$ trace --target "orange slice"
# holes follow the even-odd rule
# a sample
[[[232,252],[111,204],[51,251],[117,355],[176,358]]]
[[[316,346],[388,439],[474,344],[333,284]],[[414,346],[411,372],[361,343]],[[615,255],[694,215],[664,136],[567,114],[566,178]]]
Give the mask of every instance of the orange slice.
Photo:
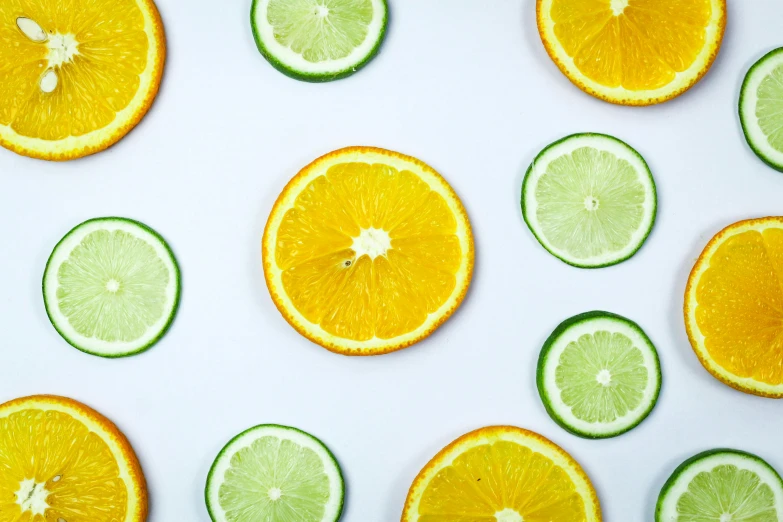
[[[41,395],[17,399],[0,405],[0,522],[95,522],[99,521],[142,522],[147,518],[147,496],[145,480],[138,461],[128,441],[112,422],[88,407],[68,398]]]
[[[562,449],[547,439],[535,433],[519,428],[507,426],[484,427],[464,435],[439,452],[421,471],[410,488],[402,516],[402,522],[597,522],[602,520],[596,492],[582,468]]]
[[[783,217],[768,217],[737,222],[725,228],[710,241],[701,254],[690,275],[685,294],[684,313],[687,332],[692,346],[704,367],[719,380],[741,391],[767,397],[783,398]]]
[[[99,152],[114,144],[132,129],[147,112],[159,88],[165,55],[165,38],[159,14],[152,0],[3,0],[0,4],[0,145],[23,155],[50,160],[68,160]]]
[[[387,150],[367,147],[348,147],[323,156],[301,170],[288,184],[275,203],[265,229],[262,250],[266,282],[274,303],[288,322],[305,337],[332,351],[349,355],[375,355],[404,348],[428,336],[454,312],[465,296],[472,274],[474,255],[473,239],[467,215],[458,197],[444,179],[430,167],[417,159]]]
[[[583,91],[609,102],[626,105],[648,105],[662,102],[678,96],[694,85],[710,68],[720,48],[726,23],[726,0],[537,0],[537,22],[540,35],[548,54],[566,76]]]

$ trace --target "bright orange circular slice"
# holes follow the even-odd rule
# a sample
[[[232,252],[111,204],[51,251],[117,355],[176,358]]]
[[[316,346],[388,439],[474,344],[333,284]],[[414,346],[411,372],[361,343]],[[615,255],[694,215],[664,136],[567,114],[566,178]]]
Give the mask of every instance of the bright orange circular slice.
[[[26,156],[50,160],[69,160],[101,151],[117,142],[131,130],[147,112],[159,88],[165,56],[165,37],[159,14],[152,0],[80,0],[76,2],[57,0],[3,0],[0,4],[0,145]]]
[[[599,522],[602,518],[598,498],[590,481],[578,463],[560,447],[538,434],[520,428],[508,426],[495,426],[482,428],[462,436],[440,451],[419,473],[409,491],[402,517],[402,522]]]
[[[370,147],[349,147],[325,155],[304,168],[290,181],[275,203],[265,229],[262,248],[265,279],[273,301],[286,320],[305,337],[332,351],[348,355],[376,355],[402,349],[428,336],[452,314],[463,300],[472,275],[474,256],[473,238],[467,214],[455,192],[437,172],[419,160],[396,152]]]
[[[147,493],[145,480],[139,463],[128,441],[112,422],[85,405],[64,397],[40,395],[15,399],[0,406],[0,522],[70,522],[91,521],[144,522],[147,516]]]
[[[708,71],[719,51],[726,23],[726,0],[537,0],[537,20],[539,33],[547,52],[563,73],[583,91],[608,102],[626,105],[648,105],[663,102],[680,95],[691,87]]]
[[[684,308],[685,323],[690,343],[704,367],[714,376],[726,384],[744,392],[767,397],[783,398],[783,217],[768,217],[737,222],[723,229],[708,243],[691,272],[685,293]]]

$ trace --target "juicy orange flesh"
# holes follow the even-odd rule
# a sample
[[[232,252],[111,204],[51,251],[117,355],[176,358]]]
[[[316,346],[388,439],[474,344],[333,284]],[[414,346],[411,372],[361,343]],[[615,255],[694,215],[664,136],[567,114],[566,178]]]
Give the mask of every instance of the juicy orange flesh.
[[[716,363],[734,375],[774,385],[783,384],[783,272],[783,229],[767,229],[762,232],[751,230],[731,236],[722,243],[709,259],[709,267],[700,277],[696,290],[697,306],[695,310],[698,328],[705,337],[705,349]]]
[[[525,522],[581,522],[586,520],[584,501],[576,491],[573,482],[564,470],[545,456],[517,443],[506,441],[498,441],[491,444],[483,444],[470,449],[458,456],[451,465],[442,469],[432,478],[422,496],[419,506],[419,522],[496,522],[495,514],[510,510],[520,515]]]
[[[121,521],[126,519],[127,503],[127,491],[123,480],[119,478],[119,467],[108,446],[101,438],[87,429],[84,424],[63,412],[28,409],[0,418],[0,522],[56,522],[61,519],[71,522]],[[26,509],[23,513],[17,497],[22,481],[31,479],[40,484],[49,492],[46,502],[50,507],[42,514]]]
[[[128,106],[139,88],[140,74],[146,70],[149,43],[142,13],[135,0],[1,0],[0,5],[0,125],[9,126],[20,135],[48,140],[59,140],[72,136],[80,136],[109,125],[115,118],[116,113]],[[34,42],[19,29],[16,21],[21,17],[33,20],[48,34],[45,42]],[[62,48],[58,43],[64,36],[75,41],[75,54],[61,64],[50,64],[50,59],[58,61],[59,50],[50,50],[50,46]],[[47,94],[40,88],[41,78],[50,69],[54,70],[58,78],[57,87]]]
[[[460,244],[456,234],[457,222],[445,199],[414,173],[406,170],[399,171],[387,165],[354,162],[334,165],[325,174],[316,178],[297,196],[294,206],[285,213],[277,233],[275,262],[282,271],[283,288],[298,311],[311,323],[320,325],[326,332],[342,338],[363,341],[376,337],[388,339],[413,331],[445,303],[454,290],[462,255]],[[362,230],[379,229],[389,234],[391,248],[374,259],[367,253],[358,258],[352,246]]]
[[[672,82],[677,74],[690,68],[705,45],[707,28],[712,16],[711,0],[630,0],[619,15],[612,7],[626,4],[623,0],[553,0],[550,15],[554,23],[554,32],[565,53],[574,59],[574,64],[585,76],[607,87],[622,87],[628,90],[644,90],[660,88]]]

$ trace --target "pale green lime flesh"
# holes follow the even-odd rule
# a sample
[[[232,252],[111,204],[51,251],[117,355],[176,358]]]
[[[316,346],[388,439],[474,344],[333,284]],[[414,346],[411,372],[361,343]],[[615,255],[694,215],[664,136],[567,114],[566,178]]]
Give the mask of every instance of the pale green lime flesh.
[[[646,193],[635,170],[628,161],[617,157],[609,152],[583,147],[552,161],[536,188],[535,197],[539,204],[537,216],[543,233],[554,246],[568,252],[578,259],[591,258],[610,252],[620,251],[627,247],[633,234],[640,226],[643,216],[643,205]]]
[[[71,253],[67,261],[62,263],[57,272],[58,287],[56,295],[59,309],[79,334],[109,342],[131,342],[139,338],[163,316],[171,274],[153,248],[146,242],[123,230],[96,230],[85,237]]]
[[[300,446],[290,441],[269,436],[257,439],[248,447],[242,449],[231,457],[231,464],[219,489],[219,503],[226,513],[226,519],[232,522],[251,522],[266,520],[278,522],[295,521],[319,521],[323,519],[325,508],[330,496],[329,480],[322,461],[314,451]]]
[[[267,11],[267,17],[270,24],[274,29],[274,38],[282,45],[291,49],[309,62],[316,63],[348,57],[367,37],[368,28],[373,18],[373,6],[371,0],[270,0]]]
[[[742,470],[733,465],[720,465],[709,471],[699,472],[689,484],[687,490],[677,501],[678,521],[709,521],[778,522],[773,491],[767,484],[762,483],[758,475],[750,470]]]
[[[641,351],[635,347],[630,339],[622,333],[602,331],[597,331],[591,334],[586,334],[568,345],[561,354],[555,373],[556,383],[564,403],[571,408],[572,414],[579,419],[591,423],[609,423],[638,408],[642,401],[649,377]]]
[[[759,126],[770,146],[783,154],[783,64],[774,69],[761,81],[757,90],[758,99],[756,106],[756,115]]]

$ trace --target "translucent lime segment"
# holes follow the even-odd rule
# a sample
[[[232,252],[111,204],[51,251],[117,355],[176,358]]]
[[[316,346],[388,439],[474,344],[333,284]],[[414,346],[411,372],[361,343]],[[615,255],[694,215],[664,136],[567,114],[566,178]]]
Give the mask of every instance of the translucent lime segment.
[[[750,470],[740,469],[734,465],[719,465],[711,470],[698,473],[688,485],[687,490],[677,501],[678,521],[717,521],[778,522],[775,496],[769,485],[762,482],[758,474]]]
[[[270,0],[267,12],[268,21],[274,32],[274,38],[282,45],[291,49],[309,62],[318,63],[347,57],[367,39],[369,26],[373,19],[373,6],[371,0]]]
[[[608,423],[626,415],[640,406],[649,378],[642,352],[634,346],[631,340],[621,333],[612,333],[605,331],[597,331],[591,334],[585,334],[567,345],[560,356],[555,373],[555,381],[564,403],[571,408],[572,414],[579,419],[591,423]]]
[[[78,333],[86,337],[92,337],[108,342],[132,342],[141,336],[164,315],[171,274],[152,246],[148,243],[123,230],[97,230],[87,235],[60,266],[57,272],[57,298],[59,309]]]
[[[765,136],[770,146],[779,152],[783,152],[783,65],[779,65],[770,72],[760,83],[757,90],[757,101],[755,114],[758,120],[758,125]]]
[[[566,251],[575,258],[585,259],[625,249],[642,222],[647,191],[639,180],[639,175],[629,162],[609,152],[587,147],[582,147],[552,160],[536,186],[535,197],[538,203],[537,220],[544,235],[554,247]]]
[[[269,436],[256,439],[251,445],[236,452],[231,458],[230,468],[226,472],[224,481],[219,489],[219,501],[226,514],[226,519],[232,522],[252,522],[267,520],[278,522],[319,521],[323,519],[326,505],[330,496],[329,478],[326,473],[321,459],[313,450],[276,437]]]

